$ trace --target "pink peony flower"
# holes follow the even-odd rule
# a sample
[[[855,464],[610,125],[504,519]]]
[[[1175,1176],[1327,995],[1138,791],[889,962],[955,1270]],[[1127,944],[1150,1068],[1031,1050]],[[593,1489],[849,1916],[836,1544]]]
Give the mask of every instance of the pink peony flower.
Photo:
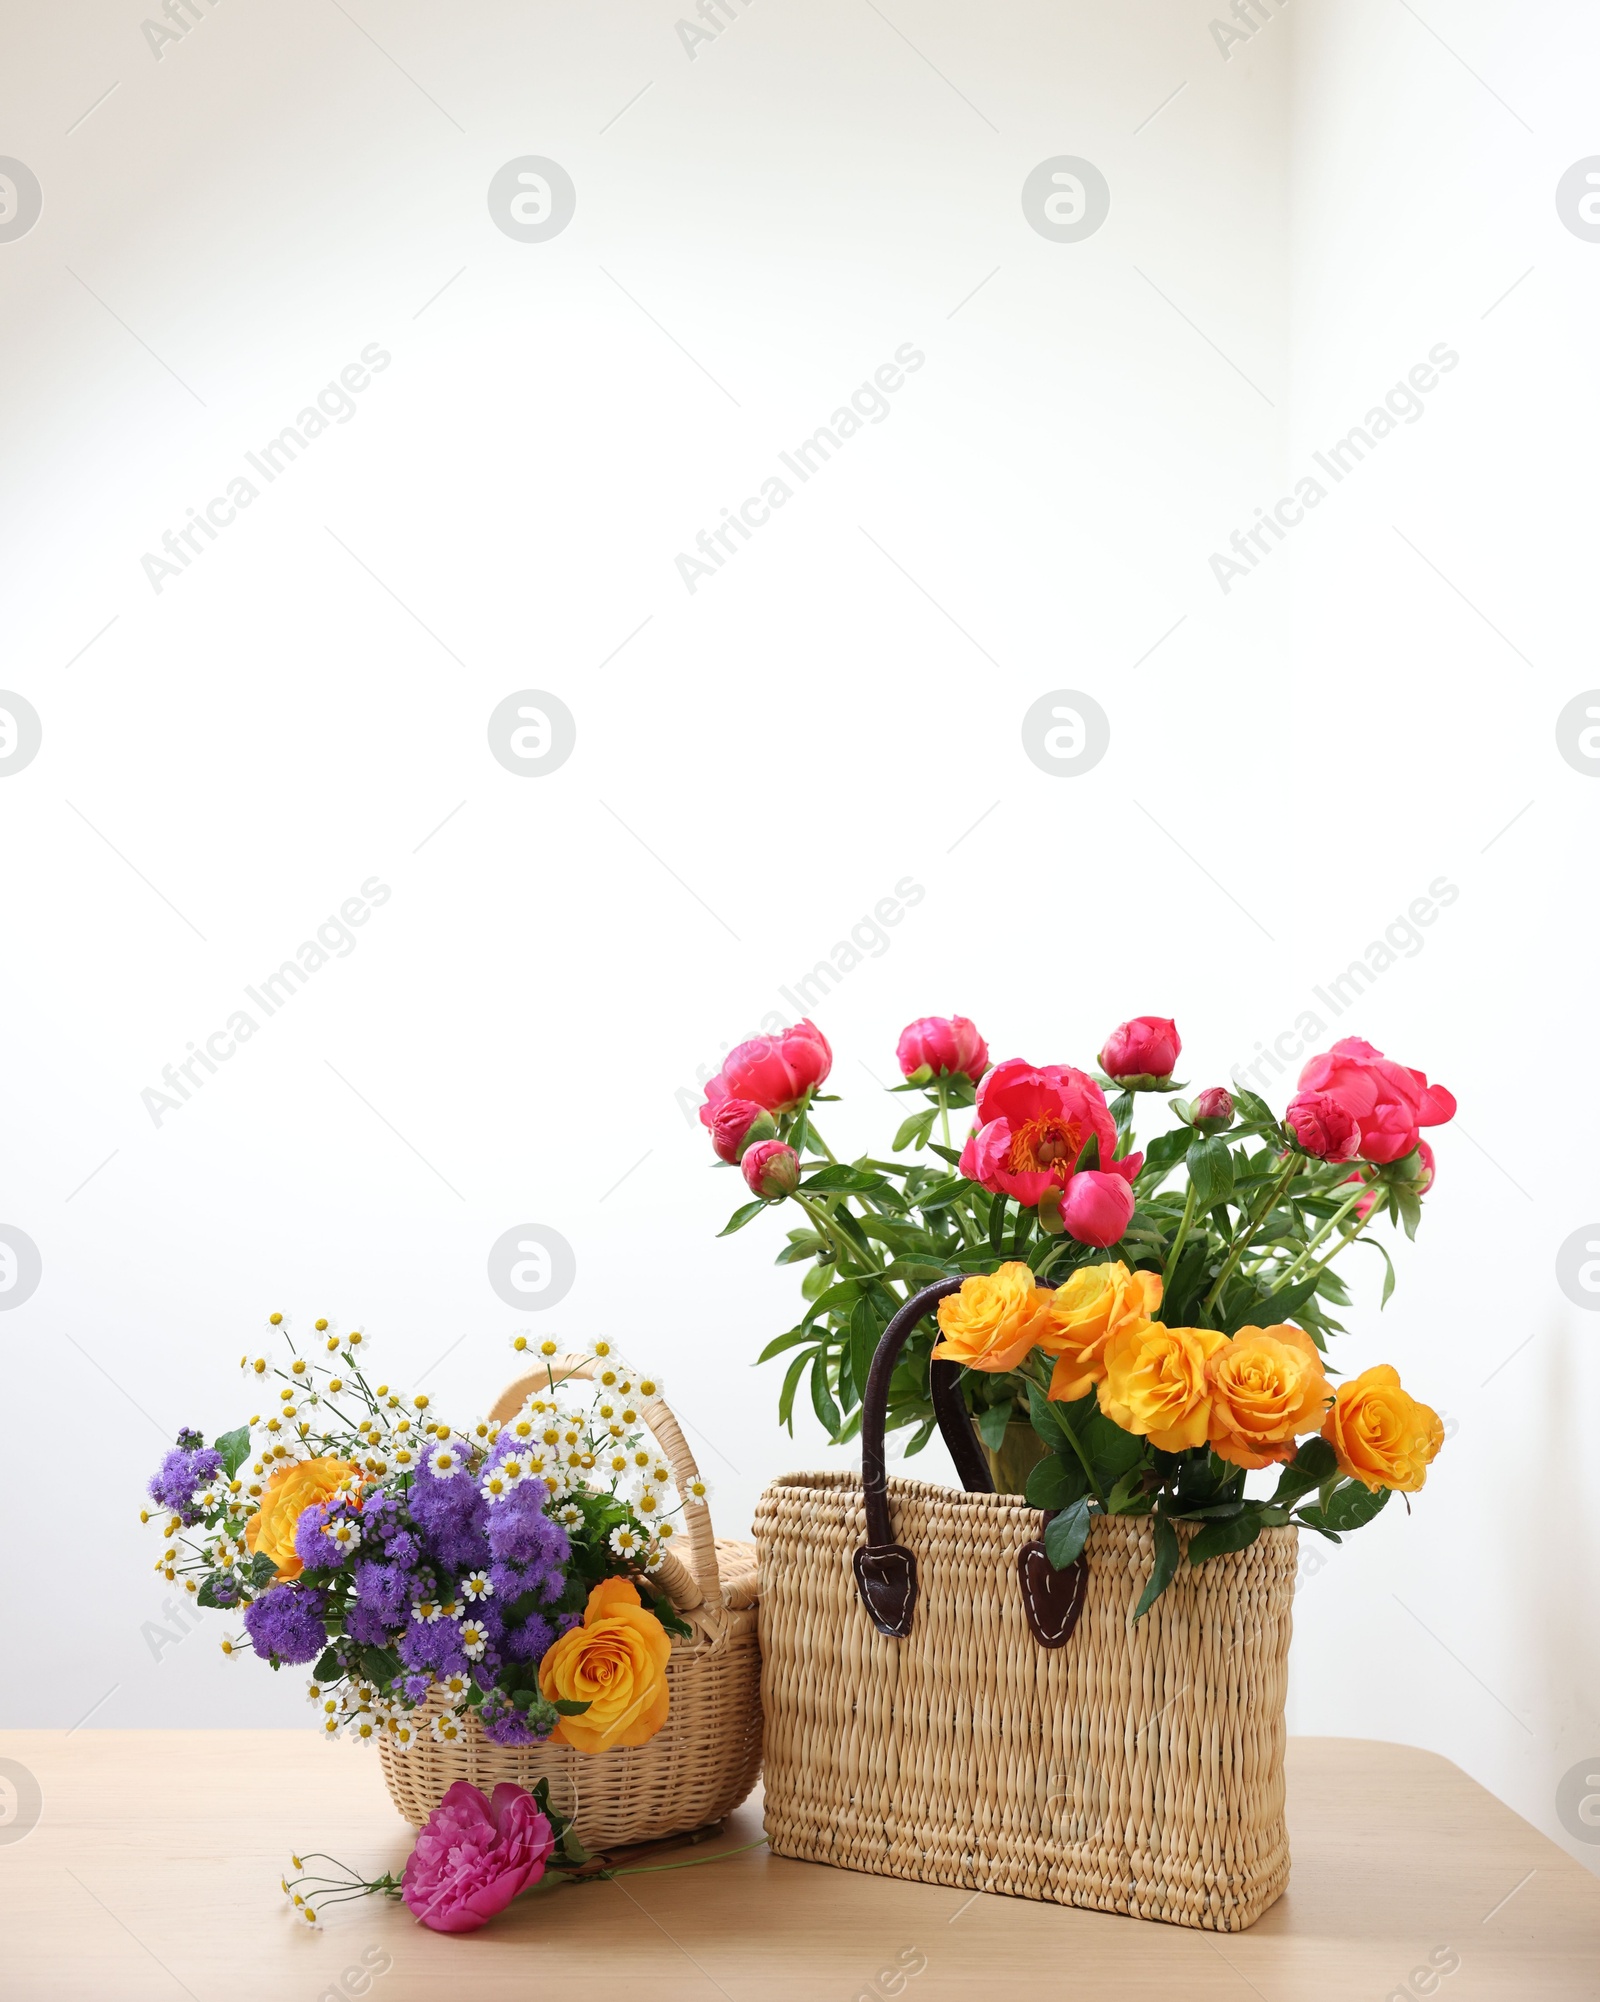
[[[1360,1147],[1360,1126],[1342,1100],[1330,1094],[1302,1091],[1285,1110],[1285,1122],[1302,1150],[1315,1158],[1339,1162],[1354,1158]]]
[[[745,1152],[741,1165],[745,1180],[755,1195],[770,1200],[792,1195],[798,1186],[800,1175],[799,1159],[793,1148],[777,1139],[757,1142]]]
[[[1139,1017],[1119,1025],[1112,1033],[1098,1057],[1105,1074],[1120,1083],[1166,1082],[1172,1076],[1182,1047],[1175,1023],[1168,1018]]]
[[[1075,1175],[1067,1185],[1062,1204],[1062,1220],[1066,1233],[1079,1242],[1103,1249],[1119,1243],[1127,1228],[1134,1210],[1134,1194],[1130,1183],[1117,1172],[1086,1171]]]
[[[897,1045],[897,1060],[907,1082],[922,1084],[937,1076],[966,1075],[976,1084],[990,1065],[987,1044],[970,1019],[955,1015],[949,1018],[920,1018],[903,1029]]]
[[[1035,1067],[1020,1059],[1004,1062],[989,1073],[979,1088],[976,1103],[978,1125],[966,1143],[960,1162],[960,1173],[991,1191],[1008,1194],[1024,1206],[1035,1207],[1048,1189],[1065,1190],[1078,1171],[1078,1163],[1091,1139],[1098,1142],[1098,1170],[1131,1182],[1142,1164],[1142,1153],[1114,1161],[1117,1136],[1102,1090],[1087,1074],[1069,1067]]]
[[[772,1117],[763,1107],[747,1099],[725,1098],[717,1105],[713,1119],[709,1122],[714,1152],[724,1163],[737,1164],[748,1145],[757,1140],[775,1137],[777,1129]]]
[[[524,1789],[509,1783],[498,1784],[490,1798],[465,1780],[451,1785],[420,1831],[404,1870],[402,1896],[421,1924],[440,1932],[465,1932],[481,1927],[542,1876],[555,1845],[551,1824]]]
[[[1359,1127],[1359,1156],[1378,1165],[1401,1159],[1419,1145],[1421,1127],[1443,1123],[1455,1116],[1456,1100],[1446,1088],[1430,1083],[1424,1073],[1397,1064],[1360,1038],[1344,1038],[1329,1051],[1311,1058],[1298,1079],[1302,1093],[1325,1094],[1337,1099]]]
[[[736,1046],[724,1060],[721,1072],[707,1083],[699,1117],[709,1129],[713,1124],[718,1106],[730,1098],[746,1099],[772,1113],[789,1112],[826,1080],[831,1069],[832,1051],[821,1031],[807,1019],[774,1037],[760,1037]]]

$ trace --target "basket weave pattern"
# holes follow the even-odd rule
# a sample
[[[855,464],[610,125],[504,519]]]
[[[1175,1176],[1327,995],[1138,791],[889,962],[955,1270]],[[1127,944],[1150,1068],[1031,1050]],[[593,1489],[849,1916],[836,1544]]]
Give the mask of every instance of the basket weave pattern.
[[[668,1666],[669,1712],[665,1726],[643,1746],[589,1755],[558,1744],[505,1748],[486,1740],[474,1711],[463,1712],[463,1736],[453,1744],[439,1744],[424,1733],[442,1699],[436,1696],[414,1713],[420,1736],[409,1750],[380,1739],[380,1759],[392,1798],[401,1815],[420,1827],[452,1783],[464,1779],[486,1791],[506,1780],[527,1787],[547,1777],[552,1806],[575,1819],[577,1837],[591,1852],[660,1839],[720,1820],[749,1794],[761,1766],[761,1732],[754,1546],[713,1537],[707,1508],[691,1506],[684,1512],[693,1570],[672,1554],[653,1578],[693,1630],[692,1638],[674,1637]],[[698,1469],[667,1406],[655,1400],[640,1405],[647,1425],[670,1464],[680,1492]],[[489,1415],[506,1420],[548,1382],[543,1372],[511,1384]],[[589,1373],[583,1358],[565,1358],[553,1367],[566,1378]]]
[[[860,1870],[1060,1902],[1225,1932],[1248,1926],[1283,1892],[1289,1868],[1283,1785],[1284,1706],[1297,1540],[1293,1529],[1268,1529],[1251,1548],[1181,1572],[1137,1627],[1130,1619],[1154,1560],[1148,1520],[1097,1516],[1087,1545],[1088,1580],[1081,1620],[1065,1647],[1041,1648],[1025,1621],[1016,1567],[1020,1548],[1042,1534],[1043,1516],[1014,1496],[960,1493],[921,1481],[888,1481],[896,1538],[915,1552],[922,1586],[910,1635],[901,1641],[876,1632],[858,1598],[850,1560],[867,1533],[862,1486],[851,1474],[801,1474],[780,1479],[764,1495],[755,1520],[761,1560],[766,1829],[774,1852]]]

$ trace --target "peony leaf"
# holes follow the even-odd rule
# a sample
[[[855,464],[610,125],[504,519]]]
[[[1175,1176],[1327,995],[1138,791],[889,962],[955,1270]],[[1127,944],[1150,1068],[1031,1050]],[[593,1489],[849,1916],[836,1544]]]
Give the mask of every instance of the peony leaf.
[[[1165,1516],[1157,1514],[1153,1519],[1154,1559],[1152,1571],[1132,1616],[1135,1622],[1142,1618],[1171,1582],[1178,1568],[1181,1552],[1175,1529]]]
[[[730,1235],[741,1229],[758,1214],[769,1206],[763,1198],[743,1205],[733,1213],[723,1230],[718,1233],[719,1237]]]

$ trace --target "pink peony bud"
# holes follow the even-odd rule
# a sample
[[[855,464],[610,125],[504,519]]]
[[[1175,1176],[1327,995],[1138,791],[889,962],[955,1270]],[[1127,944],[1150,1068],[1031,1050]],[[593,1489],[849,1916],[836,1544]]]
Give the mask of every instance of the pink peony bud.
[[[1235,1107],[1231,1094],[1223,1087],[1211,1087],[1198,1094],[1191,1105],[1191,1124],[1200,1131],[1208,1135],[1223,1131],[1233,1122]]]
[[[1284,1120],[1302,1151],[1314,1157],[1338,1163],[1352,1159],[1361,1147],[1361,1131],[1358,1122],[1339,1097],[1319,1092],[1302,1092],[1288,1106]]]
[[[1075,1174],[1067,1185],[1062,1200],[1062,1220],[1067,1234],[1079,1242],[1105,1249],[1118,1243],[1126,1231],[1134,1210],[1134,1193],[1128,1180],[1118,1173],[1090,1170]]]
[[[737,1164],[748,1146],[758,1141],[777,1137],[777,1124],[764,1108],[747,1099],[724,1099],[717,1107],[711,1126],[712,1146],[719,1159],[730,1164]]]
[[[1159,1085],[1171,1080],[1182,1046],[1174,1021],[1165,1018],[1139,1017],[1122,1024],[1112,1032],[1098,1058],[1104,1074],[1127,1086]]]
[[[957,1016],[948,1018],[920,1018],[903,1029],[897,1045],[897,1059],[906,1082],[922,1085],[939,1076],[965,1075],[976,1084],[990,1065],[987,1044],[970,1019]]]
[[[754,1194],[765,1199],[774,1200],[795,1194],[800,1178],[800,1163],[795,1150],[786,1143],[776,1140],[762,1140],[750,1147],[743,1156],[741,1168],[747,1183]]]
[[[735,1047],[724,1060],[720,1073],[707,1083],[705,1100],[699,1109],[700,1121],[710,1129],[718,1106],[729,1098],[749,1099],[774,1113],[790,1112],[825,1081],[831,1069],[832,1052],[822,1032],[807,1019],[773,1037],[759,1037]]]

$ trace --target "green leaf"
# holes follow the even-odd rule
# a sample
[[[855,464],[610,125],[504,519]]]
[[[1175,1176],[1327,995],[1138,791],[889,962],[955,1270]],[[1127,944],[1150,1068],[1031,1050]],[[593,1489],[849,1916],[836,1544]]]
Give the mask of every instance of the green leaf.
[[[561,1716],[570,1716],[581,1715],[592,1706],[589,1701],[578,1701],[558,1698],[553,1700],[552,1706]]]
[[[815,1266],[805,1275],[801,1283],[802,1296],[813,1303],[836,1281],[837,1269],[832,1263],[823,1263]]]
[[[988,1232],[991,1249],[998,1257],[1001,1251],[1005,1222],[1007,1199],[1003,1192],[996,1192],[992,1199],[988,1224]]]
[[[730,1235],[741,1229],[758,1214],[769,1206],[765,1199],[757,1199],[743,1205],[733,1213],[728,1222],[718,1234],[719,1238]]]
[[[1107,1496],[1106,1507],[1108,1514],[1142,1513],[1148,1511],[1149,1501],[1143,1494],[1142,1483],[1143,1469],[1136,1464],[1118,1479]],[[1144,1503],[1143,1510],[1130,1507],[1137,1494]]]
[[[998,1452],[1003,1445],[1007,1429],[1015,1414],[1014,1402],[1007,1401],[990,1405],[976,1414],[976,1427],[983,1442],[991,1451]]]
[[[321,1684],[328,1684],[340,1679],[343,1673],[337,1654],[333,1648],[329,1646],[317,1660],[312,1670],[312,1679]]]
[[[1228,1317],[1237,1327],[1249,1324],[1264,1327],[1281,1324],[1305,1305],[1316,1291],[1318,1281],[1314,1276],[1267,1295],[1246,1306],[1233,1308]]]
[[[815,1349],[807,1349],[792,1359],[786,1374],[779,1401],[779,1422],[793,1432],[792,1414],[794,1401],[799,1381],[808,1363],[819,1351]]]
[[[1048,1511],[1065,1510],[1083,1498],[1086,1492],[1085,1476],[1078,1460],[1050,1454],[1032,1468],[1027,1478],[1025,1496],[1030,1505]]]
[[[1219,1135],[1195,1140],[1187,1150],[1186,1165],[1190,1181],[1195,1190],[1197,1209],[1202,1213],[1233,1196],[1233,1156],[1224,1138]]]
[[[1045,1528],[1044,1541],[1047,1559],[1055,1569],[1065,1569],[1082,1554],[1092,1520],[1091,1504],[1087,1498],[1082,1498],[1053,1517]]]
[[[1271,1499],[1275,1506],[1291,1505],[1313,1489],[1319,1487],[1337,1465],[1331,1446],[1321,1437],[1311,1437],[1302,1442],[1293,1461],[1284,1466]]]
[[[1414,1189],[1402,1186],[1395,1186],[1393,1193],[1398,1205],[1401,1220],[1408,1239],[1414,1239],[1417,1227],[1422,1218],[1422,1205]]]
[[[1054,1451],[1066,1454],[1073,1452],[1067,1435],[1066,1421],[1062,1414],[1066,1407],[1050,1402],[1035,1383],[1028,1381],[1027,1391],[1030,1419],[1036,1433]]]
[[[1133,1618],[1135,1622],[1142,1618],[1171,1582],[1177,1571],[1181,1554],[1178,1538],[1172,1523],[1159,1513],[1153,1518],[1154,1560],[1151,1575],[1136,1606]]]
[[[1214,1557],[1244,1549],[1258,1538],[1262,1527],[1259,1514],[1254,1508],[1248,1507],[1238,1517],[1211,1522],[1194,1537],[1189,1546],[1188,1560],[1190,1567],[1196,1567]]]
[[[258,1590],[271,1584],[278,1576],[278,1568],[273,1559],[264,1553],[258,1551],[252,1558],[247,1580],[251,1586]]]
[[[1108,1488],[1141,1459],[1145,1451],[1145,1440],[1118,1427],[1101,1412],[1096,1410],[1081,1434],[1083,1444],[1102,1488]]]
[[[694,1630],[679,1614],[669,1599],[662,1595],[652,1595],[650,1609],[667,1632],[689,1640],[693,1638]]]
[[[214,1449],[221,1455],[223,1468],[227,1476],[231,1479],[250,1454],[250,1437],[249,1426],[245,1425],[219,1436],[214,1442]]]
[[[228,1610],[237,1603],[235,1581],[222,1572],[213,1572],[202,1581],[196,1594],[196,1603],[202,1607]],[[227,1595],[218,1597],[219,1590]]]
[[[380,1685],[397,1681],[404,1671],[401,1663],[397,1657],[384,1648],[369,1645],[363,1648],[361,1656],[364,1673],[369,1681]]]
[[[858,1300],[851,1313],[849,1331],[850,1368],[858,1400],[864,1399],[869,1372],[882,1332],[882,1326],[870,1300]]]
[[[842,1421],[828,1381],[826,1352],[819,1350],[814,1358],[810,1382],[812,1404],[817,1417],[832,1440],[838,1432]]]
[[[937,1114],[937,1107],[926,1107],[910,1115],[899,1127],[892,1143],[892,1151],[899,1153],[912,1145],[919,1145],[927,1138]]]
[[[784,1332],[768,1343],[757,1359],[758,1364],[764,1362],[808,1339],[811,1331],[803,1324]]]
[[[830,1163],[807,1177],[799,1186],[806,1193],[872,1193],[889,1187],[880,1174],[845,1163]]]
[[[1326,1502],[1319,1509],[1302,1511],[1302,1518],[1315,1528],[1341,1533],[1358,1528],[1374,1518],[1388,1502],[1392,1490],[1382,1487],[1372,1490],[1357,1481],[1346,1481],[1336,1488]]]
[[[1243,1122],[1273,1129],[1278,1125],[1277,1117],[1267,1103],[1255,1093],[1231,1084],[1229,1089],[1234,1101],[1236,1112]]]

